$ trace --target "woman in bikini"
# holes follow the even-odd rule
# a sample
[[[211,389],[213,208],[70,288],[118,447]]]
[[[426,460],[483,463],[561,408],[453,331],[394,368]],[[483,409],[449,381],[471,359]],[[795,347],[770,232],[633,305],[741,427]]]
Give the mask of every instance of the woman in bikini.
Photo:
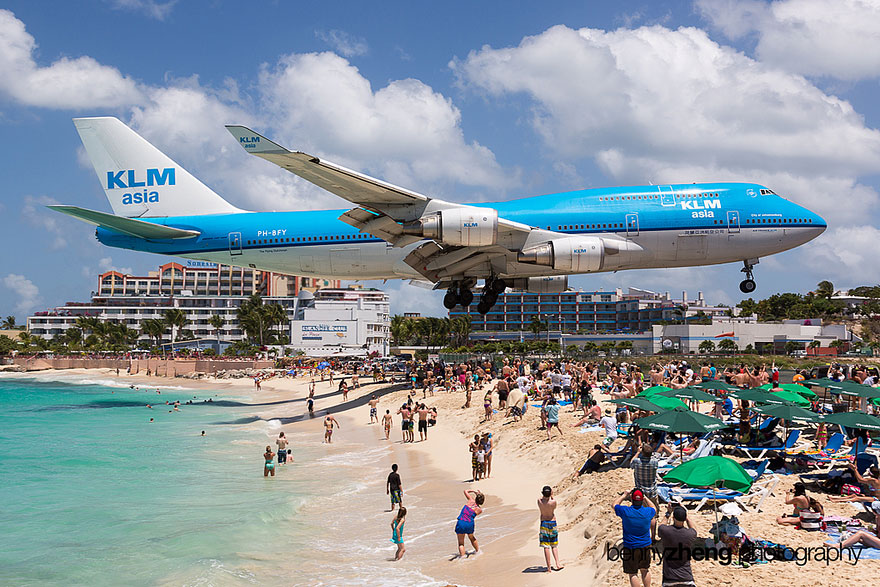
[[[457,536],[459,557],[463,557],[467,554],[464,545],[465,535],[469,539],[474,548],[474,554],[478,554],[479,550],[477,541],[474,535],[475,527],[475,518],[483,512],[482,507],[485,497],[480,491],[471,491],[465,490],[464,494],[467,500],[466,504],[462,509],[457,519],[455,530]]]
[[[266,446],[266,450],[264,454],[264,478],[270,475],[274,477],[275,475],[275,466],[274,462],[275,453],[272,451],[270,446]]]
[[[791,516],[783,516],[777,517],[777,523],[783,525],[796,525],[800,523],[800,515],[801,511],[813,511],[814,506],[813,503],[816,500],[811,500],[806,494],[804,483],[797,482],[794,486],[787,494],[785,503],[793,506],[793,512]]]

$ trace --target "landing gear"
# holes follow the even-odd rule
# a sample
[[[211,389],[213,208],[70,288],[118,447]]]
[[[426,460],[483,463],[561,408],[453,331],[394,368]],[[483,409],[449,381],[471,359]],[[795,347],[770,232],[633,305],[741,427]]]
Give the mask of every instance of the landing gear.
[[[504,292],[507,286],[506,282],[502,278],[491,278],[487,279],[477,309],[480,314],[486,314],[495,304],[499,295]]]
[[[466,307],[472,303],[474,296],[468,285],[463,283],[459,283],[452,286],[447,292],[444,297],[443,304],[446,309],[450,310],[459,305]]]
[[[744,260],[743,263],[744,267],[740,271],[746,274],[746,279],[740,283],[740,289],[742,293],[748,294],[754,292],[756,288],[756,283],[753,277],[753,270],[754,266],[758,261],[757,259]]]

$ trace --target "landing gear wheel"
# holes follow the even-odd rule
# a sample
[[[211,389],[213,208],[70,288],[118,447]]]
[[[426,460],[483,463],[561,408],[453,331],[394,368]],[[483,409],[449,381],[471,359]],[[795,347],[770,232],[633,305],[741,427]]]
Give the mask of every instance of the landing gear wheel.
[[[464,307],[470,306],[473,300],[474,296],[470,289],[462,288],[458,291],[458,302]]]
[[[449,289],[445,295],[443,301],[443,306],[448,310],[452,310],[459,302],[459,296],[454,289]]]
[[[507,287],[506,280],[499,278],[495,278],[497,279],[492,280],[489,288],[491,292],[497,296],[505,291]]]
[[[488,304],[486,299],[481,298],[481,300],[477,306],[478,312],[484,316],[491,308],[493,304]]]
[[[748,294],[753,292],[756,288],[756,284],[754,280],[750,279],[745,279],[740,284],[740,289],[742,293]]]

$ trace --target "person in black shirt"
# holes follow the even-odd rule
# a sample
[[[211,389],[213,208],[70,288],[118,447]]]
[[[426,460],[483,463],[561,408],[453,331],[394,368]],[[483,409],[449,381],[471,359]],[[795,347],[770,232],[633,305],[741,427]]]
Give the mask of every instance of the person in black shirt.
[[[398,473],[398,465],[393,463],[391,472],[388,476],[386,484],[386,494],[390,495],[391,501],[391,511],[394,511],[396,505],[402,505],[402,486],[401,479]]]

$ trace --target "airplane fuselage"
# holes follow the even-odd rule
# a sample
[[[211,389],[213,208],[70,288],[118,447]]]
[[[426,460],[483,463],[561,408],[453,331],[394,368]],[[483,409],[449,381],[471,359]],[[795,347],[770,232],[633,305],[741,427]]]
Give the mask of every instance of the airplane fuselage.
[[[496,209],[500,217],[534,227],[573,236],[595,236],[637,244],[607,257],[597,272],[630,269],[708,265],[742,261],[785,251],[810,241],[827,228],[823,218],[757,184],[735,183],[707,183],[664,186],[644,186],[591,189],[499,202],[473,204]],[[149,240],[127,236],[99,227],[97,239],[109,246],[320,278],[363,279],[422,278],[404,259],[420,242],[397,248],[338,219],[346,210],[282,212],[251,212],[144,219],[154,223],[198,231],[198,238],[170,240]],[[516,262],[515,256],[497,274],[508,278],[567,274],[554,268]],[[484,269],[473,268],[474,277],[484,276]]]

